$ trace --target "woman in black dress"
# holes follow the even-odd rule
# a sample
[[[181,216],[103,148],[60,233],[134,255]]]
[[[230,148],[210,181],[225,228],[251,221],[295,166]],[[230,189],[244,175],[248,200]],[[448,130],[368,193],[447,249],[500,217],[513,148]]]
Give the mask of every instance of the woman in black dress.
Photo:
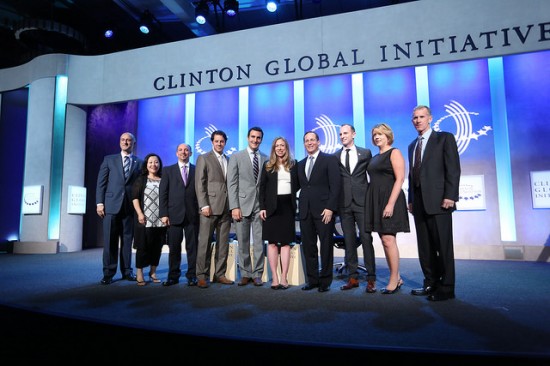
[[[372,130],[372,143],[379,148],[379,154],[375,155],[370,162],[367,169],[370,178],[370,182],[366,198],[366,225],[365,230],[369,232],[377,232],[380,236],[390,273],[389,283],[381,292],[385,294],[393,294],[399,290],[403,283],[399,273],[399,252],[396,240],[397,232],[410,232],[408,212],[405,197],[402,187],[405,176],[405,161],[401,151],[391,146],[394,140],[393,131],[389,125],[382,123],[374,126]]]
[[[285,289],[289,288],[287,277],[289,268],[291,243],[296,241],[295,217],[296,209],[297,173],[297,165],[290,152],[288,141],[283,137],[276,137],[272,144],[269,160],[265,162],[263,166],[264,172],[261,176],[259,197],[260,201],[260,216],[263,221],[262,238],[268,242],[267,254],[272,276],[272,289]],[[281,276],[279,279],[277,271],[279,260],[279,252],[281,265]]]

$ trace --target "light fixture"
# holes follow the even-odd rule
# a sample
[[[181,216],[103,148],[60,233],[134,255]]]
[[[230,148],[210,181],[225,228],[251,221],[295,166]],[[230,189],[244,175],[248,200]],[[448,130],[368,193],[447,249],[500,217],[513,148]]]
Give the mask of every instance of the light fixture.
[[[195,18],[197,23],[202,25],[206,23],[206,17],[208,16],[209,10],[208,1],[206,0],[201,0],[197,5],[195,9]]]
[[[239,2],[236,0],[225,0],[224,5],[224,11],[226,15],[230,17],[234,17],[238,12],[239,8]]]
[[[115,34],[115,32],[113,28],[107,28],[104,33],[104,37],[110,39],[108,38],[112,38]]]
[[[148,34],[152,31],[152,27],[156,24],[160,27],[161,25],[160,23],[149,10],[145,10],[142,15],[140,21],[139,26],[139,30],[144,34]]]
[[[268,11],[273,13],[273,12],[277,11],[277,9],[279,1],[277,0],[267,0],[266,3],[266,8]]]

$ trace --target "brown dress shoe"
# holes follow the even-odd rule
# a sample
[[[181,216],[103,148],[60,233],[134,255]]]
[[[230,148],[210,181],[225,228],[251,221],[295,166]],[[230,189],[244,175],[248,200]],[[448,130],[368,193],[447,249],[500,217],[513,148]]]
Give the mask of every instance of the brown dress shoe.
[[[207,288],[209,287],[207,281],[204,279],[199,279],[197,283],[197,287],[202,288]]]
[[[223,276],[219,278],[218,278],[217,282],[221,284],[230,285],[234,284],[234,281],[232,281],[228,279],[224,276]]]
[[[262,280],[260,279],[262,278],[257,277],[255,278],[254,278],[253,282],[255,287],[256,286],[262,286],[263,284]]]
[[[349,278],[348,282],[344,285],[339,288],[342,290],[348,290],[350,289],[359,287],[359,280],[355,278]]]
[[[238,286],[243,286],[247,285],[250,281],[251,283],[251,278],[247,277],[242,277],[239,283],[238,282]]]
[[[367,283],[366,293],[375,293],[377,291],[376,286],[376,281],[371,279],[372,280],[368,280]]]

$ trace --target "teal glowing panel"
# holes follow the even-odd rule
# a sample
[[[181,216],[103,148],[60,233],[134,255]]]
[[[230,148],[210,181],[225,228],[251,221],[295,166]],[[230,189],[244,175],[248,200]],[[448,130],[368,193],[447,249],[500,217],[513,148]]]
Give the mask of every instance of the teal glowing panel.
[[[62,190],[65,131],[67,92],[68,77],[64,76],[58,76],[56,79],[56,85],[54,109],[52,155],[50,189],[50,201],[48,227],[48,240],[54,240],[59,239]]]

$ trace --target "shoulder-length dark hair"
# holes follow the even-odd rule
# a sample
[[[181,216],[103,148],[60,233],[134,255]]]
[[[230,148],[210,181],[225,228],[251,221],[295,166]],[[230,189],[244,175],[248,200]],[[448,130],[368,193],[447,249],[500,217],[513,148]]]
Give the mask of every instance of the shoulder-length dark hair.
[[[141,171],[141,175],[146,176],[148,175],[147,163],[150,157],[156,157],[159,161],[159,169],[157,173],[157,174],[160,178],[162,175],[162,171],[163,165],[162,160],[158,154],[154,153],[150,153],[145,156]]]

